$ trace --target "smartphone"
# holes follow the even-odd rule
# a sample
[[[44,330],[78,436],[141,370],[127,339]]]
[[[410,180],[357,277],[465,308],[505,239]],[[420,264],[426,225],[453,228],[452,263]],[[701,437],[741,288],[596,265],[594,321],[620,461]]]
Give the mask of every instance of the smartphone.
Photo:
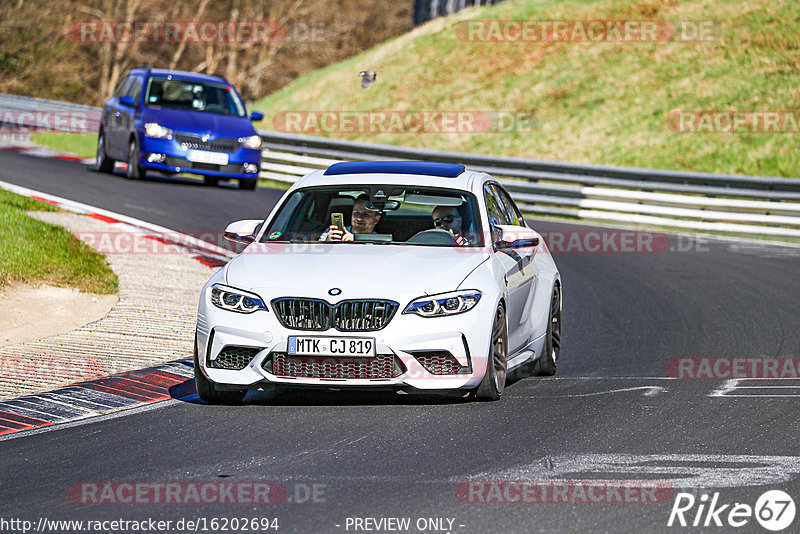
[[[343,232],[345,231],[343,213],[331,213],[331,225],[336,227],[339,230]]]

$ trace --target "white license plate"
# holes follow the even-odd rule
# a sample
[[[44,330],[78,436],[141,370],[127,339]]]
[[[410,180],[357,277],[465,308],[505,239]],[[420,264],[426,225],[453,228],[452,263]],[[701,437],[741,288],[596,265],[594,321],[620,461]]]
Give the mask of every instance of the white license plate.
[[[305,336],[289,336],[288,341],[287,353],[291,355],[316,356],[368,357],[374,357],[376,353],[375,338],[337,337]]]
[[[203,163],[222,165],[227,165],[229,160],[227,153],[216,152],[197,150],[189,150],[187,157],[188,161]]]

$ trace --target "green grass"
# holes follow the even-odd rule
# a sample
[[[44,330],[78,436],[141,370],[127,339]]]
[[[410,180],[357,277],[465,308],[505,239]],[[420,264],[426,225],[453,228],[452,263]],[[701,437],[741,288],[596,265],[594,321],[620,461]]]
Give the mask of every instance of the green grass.
[[[110,294],[117,292],[118,280],[103,256],[61,227],[42,222],[25,215],[27,210],[57,211],[55,207],[0,189],[0,288],[11,284],[41,282],[57,286],[74,287],[87,292]]]
[[[36,133],[31,136],[31,140],[36,143],[59,151],[76,155],[85,158],[94,157],[96,153],[97,139],[97,134],[93,133],[57,133]]]
[[[800,176],[799,134],[781,133],[734,134],[716,133],[674,133],[667,124],[668,113],[678,110],[796,111],[800,97],[800,11],[793,0],[701,0],[693,3],[674,0],[578,0],[563,2],[507,2],[438,19],[349,59],[304,76],[251,106],[265,114],[264,128],[276,128],[281,111],[505,111],[531,114],[535,121],[532,130],[497,133],[332,133],[319,130],[306,133],[349,139],[437,149],[577,162],[753,175]],[[462,41],[456,33],[457,23],[474,19],[711,21],[722,29],[712,41],[621,42],[519,42],[498,43]],[[363,69],[379,70],[378,79],[368,90],[361,89],[357,73]]]

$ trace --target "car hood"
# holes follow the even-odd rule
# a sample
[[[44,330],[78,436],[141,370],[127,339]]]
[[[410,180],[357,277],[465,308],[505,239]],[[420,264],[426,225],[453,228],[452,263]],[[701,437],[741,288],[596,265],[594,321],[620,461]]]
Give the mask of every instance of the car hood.
[[[334,304],[339,300],[358,298],[378,298],[401,299],[455,290],[474,269],[489,257],[486,253],[475,249],[361,244],[333,244],[317,243],[298,245],[271,243],[252,245],[227,265],[226,282],[231,286],[253,291],[268,300],[280,296],[298,296],[322,298]],[[341,294],[332,298],[328,292],[333,288],[341,289]]]
[[[218,114],[214,113],[182,110],[158,109],[146,109],[144,122],[156,122],[161,125],[179,132],[193,133],[200,135],[210,132],[212,140],[219,138],[239,138],[254,135],[255,131],[249,118]]]

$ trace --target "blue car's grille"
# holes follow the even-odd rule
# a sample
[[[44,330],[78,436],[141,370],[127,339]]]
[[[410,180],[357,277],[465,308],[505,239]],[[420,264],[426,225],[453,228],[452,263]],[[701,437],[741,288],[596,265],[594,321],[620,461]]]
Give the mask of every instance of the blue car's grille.
[[[224,152],[230,153],[237,151],[240,145],[238,140],[234,139],[224,138],[208,141],[203,141],[200,136],[176,133],[174,137],[176,141],[186,149],[202,150]]]

